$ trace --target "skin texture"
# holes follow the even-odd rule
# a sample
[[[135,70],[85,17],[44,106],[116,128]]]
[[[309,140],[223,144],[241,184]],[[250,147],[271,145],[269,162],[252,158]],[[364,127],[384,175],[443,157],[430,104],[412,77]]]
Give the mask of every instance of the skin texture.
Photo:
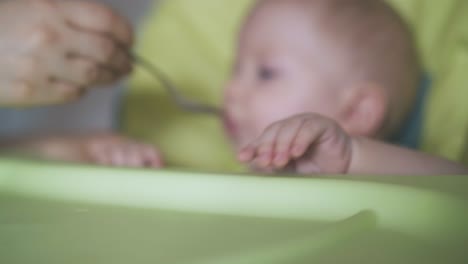
[[[3,144],[2,149],[11,152],[16,152],[43,159],[79,163],[84,163],[95,164],[104,166],[133,167],[137,168],[141,167],[158,168],[163,166],[163,161],[159,152],[152,146],[123,136],[107,133],[97,133],[89,135],[63,136],[59,136],[29,139],[30,140],[11,141]]]
[[[460,165],[438,158],[384,143],[385,139],[398,129],[413,103],[420,71],[419,65],[411,39],[404,24],[400,22],[399,17],[381,1],[363,0],[261,0],[246,21],[241,31],[233,74],[225,89],[225,127],[235,147],[239,152],[239,160],[262,172],[273,173],[285,171],[308,175],[317,174],[423,174],[466,173],[467,169]]]
[[[90,1],[54,0],[18,0],[18,1],[0,1],[0,55],[2,59],[0,63],[0,105],[10,105],[29,106],[62,103],[74,100],[82,95],[89,87],[114,82],[131,71],[130,59],[121,47],[128,49],[132,46],[133,34],[129,23],[108,7]]]

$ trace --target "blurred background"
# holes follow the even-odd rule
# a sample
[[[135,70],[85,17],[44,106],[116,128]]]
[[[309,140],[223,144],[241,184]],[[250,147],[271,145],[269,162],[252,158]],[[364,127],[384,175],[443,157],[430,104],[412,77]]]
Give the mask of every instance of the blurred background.
[[[39,134],[51,132],[58,133],[65,133],[70,131],[83,132],[108,129],[111,128],[116,118],[118,99],[125,86],[125,79],[122,82],[111,87],[102,87],[102,89],[94,89],[84,97],[78,101],[71,104],[58,106],[29,109],[10,109],[0,108],[0,119],[3,123],[0,127],[0,137],[22,136],[32,134]],[[150,5],[154,5],[157,0],[95,0],[95,1],[109,4],[121,13],[130,19],[136,30],[147,9]]]

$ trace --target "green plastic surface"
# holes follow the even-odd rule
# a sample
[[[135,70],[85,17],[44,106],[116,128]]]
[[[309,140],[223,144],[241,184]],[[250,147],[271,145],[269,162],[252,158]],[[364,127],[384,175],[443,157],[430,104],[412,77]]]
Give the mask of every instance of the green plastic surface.
[[[468,179],[464,177],[369,177],[323,178],[260,177],[244,175],[229,175],[186,172],[113,169],[8,159],[2,159],[0,163],[0,264],[79,264],[178,263],[182,264],[285,263],[468,263],[468,208],[467,197]]]

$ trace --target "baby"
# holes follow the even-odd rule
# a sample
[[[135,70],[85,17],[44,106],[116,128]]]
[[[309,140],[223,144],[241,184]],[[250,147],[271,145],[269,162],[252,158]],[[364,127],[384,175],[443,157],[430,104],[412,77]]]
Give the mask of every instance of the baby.
[[[460,165],[421,153],[385,143],[400,130],[414,104],[422,72],[411,34],[402,19],[382,0],[262,0],[257,3],[241,30],[235,65],[231,79],[225,91],[225,126],[234,144],[239,150],[239,159],[257,169],[268,172],[285,171],[306,174],[352,173],[373,174],[421,174],[466,173],[467,169]]]
[[[468,173],[467,169],[461,165],[422,153],[386,143],[399,132],[414,106],[422,71],[410,32],[399,16],[383,0],[259,0],[241,30],[234,71],[225,91],[225,127],[239,153],[239,160],[258,170],[269,172],[291,172],[301,174],[429,174],[461,174]],[[153,147],[118,135],[104,134],[95,136],[71,137],[55,137],[10,144],[12,149],[22,149],[46,158],[95,163],[106,165],[140,167],[162,167],[162,158]]]

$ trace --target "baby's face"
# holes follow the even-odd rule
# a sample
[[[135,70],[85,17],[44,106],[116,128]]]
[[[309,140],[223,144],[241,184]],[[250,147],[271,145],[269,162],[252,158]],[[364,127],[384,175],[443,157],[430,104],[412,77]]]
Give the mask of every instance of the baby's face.
[[[226,113],[225,124],[228,133],[236,147],[242,147],[261,135],[264,129],[275,122],[297,114],[311,112],[318,113],[334,119],[338,114],[335,106],[338,99],[338,94],[327,73],[333,60],[332,55],[328,54],[319,37],[319,32],[315,32],[310,26],[310,20],[306,17],[301,17],[300,12],[293,7],[272,5],[260,8],[246,24],[241,34],[234,70],[225,90],[225,109]]]

